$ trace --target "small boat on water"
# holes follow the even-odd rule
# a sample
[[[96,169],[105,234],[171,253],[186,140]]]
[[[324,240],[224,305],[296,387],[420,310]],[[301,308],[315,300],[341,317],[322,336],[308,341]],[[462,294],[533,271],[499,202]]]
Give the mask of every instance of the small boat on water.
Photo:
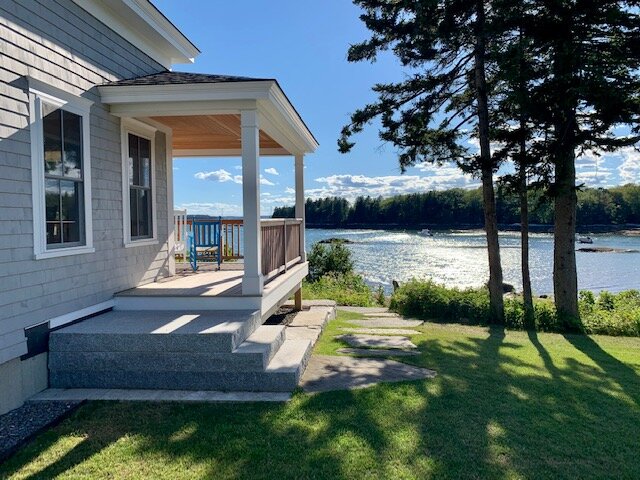
[[[582,244],[593,244],[593,239],[589,236],[584,236],[582,237],[578,237],[578,242]]]
[[[418,233],[423,236],[427,236],[432,237],[433,235],[433,233],[428,229],[423,229]]]

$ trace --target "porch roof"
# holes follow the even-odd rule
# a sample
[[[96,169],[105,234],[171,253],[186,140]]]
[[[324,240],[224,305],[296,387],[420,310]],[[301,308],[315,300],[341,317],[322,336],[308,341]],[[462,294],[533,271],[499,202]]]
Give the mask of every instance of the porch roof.
[[[111,113],[118,116],[137,118],[157,123],[171,129],[173,137],[174,156],[236,156],[241,154],[241,137],[240,112],[244,110],[257,110],[260,119],[260,155],[295,155],[313,152],[319,144],[275,79],[165,71],[149,75],[108,83],[98,87],[103,103],[110,105]]]

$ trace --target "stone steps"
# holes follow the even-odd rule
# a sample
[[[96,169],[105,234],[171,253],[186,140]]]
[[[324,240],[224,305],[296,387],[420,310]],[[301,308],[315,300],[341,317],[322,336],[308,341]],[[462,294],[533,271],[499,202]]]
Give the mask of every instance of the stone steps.
[[[309,339],[287,339],[285,326],[262,326],[259,312],[183,312],[113,311],[54,332],[50,336],[49,366],[51,387],[61,389],[152,389],[202,391],[290,392],[295,389],[309,359],[313,344]]]

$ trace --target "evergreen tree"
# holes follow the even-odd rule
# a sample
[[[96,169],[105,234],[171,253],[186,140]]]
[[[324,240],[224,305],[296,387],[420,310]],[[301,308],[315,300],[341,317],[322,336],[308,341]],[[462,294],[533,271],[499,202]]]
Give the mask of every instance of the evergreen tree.
[[[489,134],[489,91],[486,75],[486,52],[491,30],[488,26],[486,0],[454,0],[446,2],[434,0],[405,0],[401,1],[353,0],[365,11],[360,17],[371,33],[371,38],[349,48],[348,61],[374,61],[381,52],[390,49],[411,74],[407,80],[397,83],[375,85],[373,89],[378,95],[377,101],[357,111],[352,115],[350,124],[344,127],[339,143],[340,152],[348,152],[353,145],[349,137],[362,130],[373,118],[380,117],[382,125],[380,139],[391,143],[400,150],[399,161],[402,170],[419,162],[441,163],[452,161],[480,176],[483,188],[484,222],[488,246],[489,268],[489,288],[493,321],[500,323],[504,321],[502,274],[499,248],[493,175],[498,166],[491,154]],[[463,145],[468,139],[469,128],[474,131],[479,141],[479,153],[473,154]]]

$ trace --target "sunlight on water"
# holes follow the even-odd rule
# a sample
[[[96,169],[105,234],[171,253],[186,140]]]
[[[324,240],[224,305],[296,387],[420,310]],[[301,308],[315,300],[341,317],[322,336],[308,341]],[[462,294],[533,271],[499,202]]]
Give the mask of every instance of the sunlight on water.
[[[391,280],[402,282],[414,278],[429,278],[449,286],[466,287],[479,287],[488,280],[488,270],[485,235],[482,231],[459,231],[435,232],[433,237],[422,236],[414,231],[360,230],[335,230],[307,229],[307,250],[316,241],[332,237],[345,238],[354,242],[347,246],[352,252],[356,270],[363,275],[370,284],[383,286],[387,292],[391,291]],[[640,253],[591,253],[577,252],[579,288],[597,291],[603,290],[618,291],[633,288],[640,289]],[[530,240],[530,266],[533,289],[536,294],[548,294],[552,292],[553,239],[551,234],[532,234]],[[502,262],[505,282],[513,284],[519,291],[521,285],[520,262],[520,238],[518,232],[502,232],[500,236]],[[640,250],[640,237],[629,237],[612,234],[592,235],[594,246]]]

